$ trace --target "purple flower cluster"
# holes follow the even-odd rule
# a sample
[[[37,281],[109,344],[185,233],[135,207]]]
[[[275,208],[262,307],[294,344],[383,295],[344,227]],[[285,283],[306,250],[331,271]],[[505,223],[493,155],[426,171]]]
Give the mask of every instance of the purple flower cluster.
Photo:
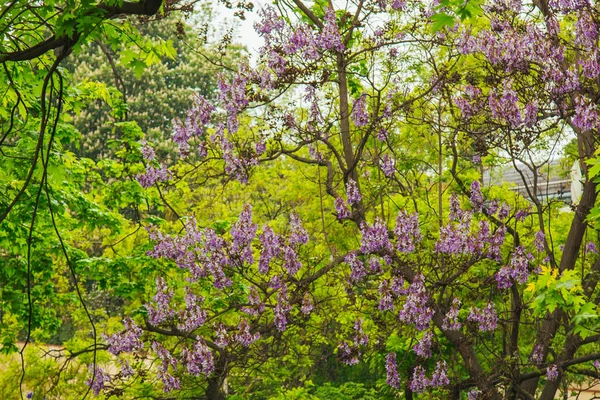
[[[534,244],[538,252],[543,252],[545,248],[545,236],[544,232],[540,230],[536,233],[535,237]]]
[[[556,364],[552,364],[547,367],[546,376],[549,381],[554,381],[558,379],[559,374],[558,367]]]
[[[237,222],[232,227],[230,231],[233,239],[232,246],[232,251],[237,254],[239,254],[241,260],[246,262],[249,264],[253,263],[254,259],[252,253],[252,248],[251,243],[254,239],[256,235],[257,225],[252,223],[252,209],[250,205],[246,204],[241,213]]]
[[[289,243],[292,245],[302,245],[307,243],[309,239],[308,233],[307,232],[302,225],[302,223],[297,213],[292,213],[290,217],[290,221],[291,233],[289,239]]]
[[[201,306],[204,301],[204,297],[195,295],[190,288],[186,286],[185,291],[185,308],[179,312],[179,318],[180,322],[177,326],[178,329],[183,332],[191,332],[204,324],[207,317],[206,311]]]
[[[475,244],[475,242],[470,236],[471,220],[472,216],[470,212],[463,211],[460,222],[456,224],[449,223],[449,224],[440,228],[440,237],[436,244],[436,251],[447,254],[454,254],[458,255],[463,254],[472,254],[474,249],[469,246]]]
[[[361,127],[367,125],[369,121],[369,117],[367,109],[366,100],[366,94],[362,94],[354,103],[352,110],[351,117],[353,121],[357,127]]]
[[[334,203],[336,211],[337,217],[339,219],[346,219],[351,217],[351,213],[347,205],[344,200],[340,197],[337,197]]]
[[[306,293],[303,297],[303,298],[301,306],[301,310],[302,314],[307,315],[308,315],[313,311],[314,307],[312,296],[308,293]]]
[[[513,254],[509,265],[503,267],[496,275],[496,279],[498,283],[498,288],[503,289],[510,288],[513,283],[513,279],[522,284],[526,282],[529,276],[529,262],[533,261],[534,257],[530,253],[525,250],[523,246],[518,246]]]
[[[415,244],[421,241],[422,237],[419,226],[418,213],[408,214],[404,210],[400,210],[396,219],[396,226],[394,230],[394,233],[397,239],[397,243],[396,247],[398,251],[405,253],[412,253],[415,249]]]
[[[229,343],[230,338],[227,332],[227,330],[225,326],[221,324],[216,330],[215,335],[215,343],[218,347],[222,348],[226,347]]]
[[[450,383],[447,373],[447,366],[445,361],[438,361],[434,372],[430,380],[425,374],[425,369],[420,365],[415,367],[410,385],[411,390],[416,393],[423,393],[430,387],[435,388],[444,386]]]
[[[202,137],[204,130],[204,126],[210,122],[212,112],[215,110],[214,106],[202,96],[196,93],[193,98],[193,103],[191,108],[187,112],[187,117],[183,123],[178,119],[173,120],[173,140],[179,147],[180,154],[184,156],[189,154],[189,140],[194,137]]]
[[[424,368],[419,365],[414,368],[412,379],[410,383],[410,388],[413,392],[418,393],[424,393],[427,389],[429,385],[429,379],[426,378]]]
[[[355,346],[351,347],[344,341],[338,346],[338,350],[337,354],[341,362],[347,365],[356,365],[359,361],[360,353]]]
[[[588,100],[584,100],[582,97],[578,97],[576,101],[575,108],[575,114],[572,119],[572,123],[576,126],[583,131],[587,131],[598,127],[600,122],[600,118],[596,104]]]
[[[227,113],[227,128],[230,134],[233,134],[237,132],[239,127],[238,114],[247,107],[249,100],[247,96],[247,90],[246,86],[249,78],[241,74],[236,74],[230,82],[227,82],[223,76],[219,76],[217,82],[219,90],[218,93],[218,98]]]
[[[242,319],[238,325],[238,332],[235,336],[235,340],[243,346],[248,348],[253,342],[257,341],[260,337],[260,333],[256,332],[255,334],[251,334],[250,329],[250,325],[246,319]]]
[[[277,235],[269,226],[265,225],[263,227],[263,232],[259,237],[262,245],[262,249],[259,260],[258,267],[259,273],[266,274],[269,270],[270,263],[272,259],[280,255],[281,251],[281,243],[282,241],[279,235]]]
[[[384,279],[379,284],[378,292],[380,296],[380,300],[378,308],[382,311],[387,311],[385,310],[394,311],[394,306],[393,302],[394,298],[390,290],[390,286],[388,280]]]
[[[207,376],[211,374],[214,370],[214,362],[212,353],[203,339],[198,339],[191,350],[185,349],[182,351],[181,358],[189,374],[196,376],[203,374]]]
[[[127,317],[123,320],[125,328],[123,333],[116,333],[108,337],[104,337],[109,346],[108,351],[114,355],[118,355],[123,352],[134,352],[143,349],[143,344],[140,338],[143,333],[142,329],[138,326],[135,323],[131,318]]]
[[[399,374],[398,376],[396,356],[395,352],[391,352],[386,355],[386,383],[390,386],[394,388],[399,389],[400,385]]]
[[[302,265],[298,258],[298,255],[295,249],[290,246],[284,246],[283,251],[283,256],[284,260],[283,265],[286,270],[290,276],[293,276],[301,269]]]
[[[176,370],[178,363],[177,359],[166,349],[159,343],[155,341],[152,344],[152,349],[161,361],[160,365],[158,367],[158,376],[161,380],[163,384],[163,388],[164,392],[168,392],[180,389],[180,380],[169,373],[169,366]]]
[[[393,177],[395,173],[395,162],[393,158],[387,154],[386,154],[381,157],[380,164],[381,169],[384,175],[385,176],[389,178]]]
[[[407,296],[402,309],[399,313],[399,320],[406,323],[413,323],[418,330],[426,330],[429,326],[434,312],[427,304],[429,297],[427,294],[423,275],[419,274],[415,278],[407,290]]]
[[[362,234],[360,251],[364,253],[389,253],[393,251],[393,247],[389,239],[387,227],[384,221],[377,217],[372,226],[370,226],[363,222],[361,226],[361,232]]]
[[[242,307],[241,311],[249,315],[257,316],[264,311],[265,305],[261,300],[257,289],[255,286],[251,286],[249,290],[248,297],[248,306]]]
[[[543,347],[541,344],[536,344],[534,347],[530,356],[530,359],[533,364],[537,366],[541,365],[544,360]]]
[[[324,26],[321,31],[317,39],[317,43],[319,47],[325,50],[334,50],[338,52],[344,51],[345,47],[342,41],[340,32],[336,20],[336,16],[334,10],[330,8],[328,8],[325,13],[325,18]]]
[[[432,356],[432,349],[431,351],[433,335],[432,331],[427,331],[423,336],[417,343],[413,348],[413,350],[419,357],[424,358],[428,358]]]
[[[358,257],[356,253],[350,251],[345,258],[345,262],[349,265],[351,270],[350,279],[351,283],[356,283],[360,281],[367,275],[367,271],[362,261]]]
[[[454,298],[452,302],[451,308],[449,310],[446,314],[443,321],[442,328],[446,330],[460,330],[462,326],[458,318],[460,309],[461,302],[458,298]]]
[[[592,253],[597,254],[598,252],[598,250],[595,244],[591,241],[586,244],[585,251],[587,253]]]
[[[357,186],[357,184],[354,180],[350,178],[347,183],[346,187],[348,204],[351,205],[356,204],[360,202],[362,198],[362,196]]]
[[[167,285],[162,277],[157,277],[156,280],[157,292],[153,297],[153,304],[146,304],[145,307],[148,311],[148,322],[154,326],[158,326],[162,323],[173,318],[175,312],[171,309],[170,305],[173,295],[173,291],[168,289]]]
[[[477,181],[473,181],[471,185],[470,192],[470,201],[474,212],[482,212],[484,202],[483,197],[481,190],[480,183]]]
[[[166,166],[163,165],[158,167],[152,166],[146,166],[146,172],[142,174],[139,174],[135,177],[143,188],[147,188],[152,187],[155,183],[160,182],[164,182],[168,181],[171,177],[171,175]]]
[[[287,286],[284,284],[278,291],[277,296],[277,300],[276,305],[274,311],[274,321],[276,328],[280,331],[285,331],[287,324],[287,314],[291,309],[289,302],[287,291]]]
[[[107,382],[109,382],[111,379],[110,375],[103,371],[99,366],[91,363],[88,367],[94,378],[89,378],[86,380],[86,384],[91,387],[92,392],[97,396],[104,388]]]
[[[469,315],[467,318],[469,321],[477,323],[479,331],[492,331],[496,329],[498,322],[498,318],[493,303],[489,302],[482,310],[476,307],[472,307]]]

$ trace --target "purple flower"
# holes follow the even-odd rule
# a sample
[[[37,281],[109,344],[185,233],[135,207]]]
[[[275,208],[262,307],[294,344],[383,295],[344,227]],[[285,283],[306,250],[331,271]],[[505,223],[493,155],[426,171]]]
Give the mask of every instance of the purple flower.
[[[378,305],[379,310],[383,311],[387,310],[392,311],[394,310],[393,299],[392,294],[389,287],[389,282],[385,279],[380,282],[378,290],[380,297],[379,307]]]
[[[449,217],[451,221],[456,221],[454,222],[461,220],[464,214],[464,212],[461,207],[460,200],[456,194],[457,193],[453,193],[450,199],[450,213]]]
[[[301,309],[302,314],[307,315],[308,315],[313,311],[314,307],[312,296],[308,293],[306,293],[303,298]]]
[[[433,374],[430,384],[434,387],[439,387],[447,385],[451,382],[450,381],[447,375],[447,366],[445,361],[438,361],[436,365],[436,369]]]
[[[194,137],[202,137],[204,132],[204,126],[210,122],[212,112],[215,110],[214,106],[202,96],[196,93],[193,98],[193,103],[191,108],[187,112],[187,117],[183,123],[178,119],[173,120],[173,140],[178,146],[181,154],[185,156],[189,153],[189,140]]]
[[[473,181],[471,185],[470,192],[470,201],[474,212],[478,212],[482,211],[483,205],[483,197],[481,192],[480,183],[477,181]]]
[[[351,205],[356,204],[360,202],[362,198],[361,194],[357,186],[357,183],[351,178],[348,180],[346,192],[347,190],[347,200],[349,205]]]
[[[366,100],[366,94],[362,94],[354,103],[351,115],[352,119],[357,127],[361,127],[367,125],[369,120],[369,117],[367,109]]]
[[[488,249],[487,257],[492,260],[501,261],[501,255],[500,253],[501,247],[504,242],[506,231],[506,226],[502,225],[496,231],[492,237],[491,237]]]
[[[222,348],[226,347],[229,343],[229,335],[227,334],[227,330],[225,326],[221,324],[217,329],[215,333],[215,343],[218,347]]]
[[[364,253],[375,253],[384,252],[388,253],[392,251],[393,247],[389,240],[387,227],[381,218],[376,218],[374,225],[370,226],[363,222],[361,226],[361,232],[362,234],[360,251]]]
[[[537,102],[532,102],[526,104],[524,112],[524,125],[529,128],[533,127],[537,122],[537,116],[538,106]]]
[[[251,334],[250,329],[250,325],[246,319],[242,319],[238,325],[238,332],[235,336],[235,340],[243,346],[248,347],[254,342],[260,338],[260,333],[256,332],[255,334]]]
[[[497,328],[498,318],[493,304],[490,301],[482,310],[476,307],[472,307],[469,315],[467,319],[470,321],[478,323],[478,329],[481,331],[492,331]]]
[[[168,181],[171,177],[171,175],[166,166],[163,165],[159,167],[149,166],[146,167],[146,172],[143,174],[137,174],[136,178],[142,187],[147,188],[152,186],[158,182],[164,182]]]
[[[293,276],[301,269],[302,265],[298,258],[297,252],[290,246],[283,246],[283,255],[284,261],[283,265],[286,270],[290,276]]]
[[[498,283],[498,288],[505,289],[512,286],[512,279],[513,279],[522,284],[526,282],[529,276],[529,262],[534,260],[533,256],[530,253],[526,252],[523,246],[518,246],[513,254],[509,265],[503,267],[496,275],[496,279]]]
[[[394,233],[397,238],[397,250],[404,253],[409,253],[415,251],[415,244],[421,241],[422,237],[419,227],[418,214],[414,213],[409,215],[404,210],[400,210],[396,219],[396,226],[394,230]]]
[[[161,380],[163,384],[163,389],[165,392],[169,392],[173,390],[178,390],[180,387],[180,381],[169,373],[169,367],[176,369],[178,364],[177,359],[166,349],[158,342],[152,342],[152,348],[155,353],[161,361],[158,367],[158,371],[157,375]]]
[[[285,331],[287,324],[287,314],[291,309],[288,298],[287,291],[287,287],[285,284],[278,290],[277,297],[277,302],[274,311],[274,323],[276,327],[279,331]]]
[[[583,131],[587,131],[596,128],[599,124],[599,118],[597,106],[589,100],[584,100],[580,97],[577,97],[575,108],[575,114],[572,119],[572,123],[576,126]]]
[[[281,239],[269,226],[265,225],[263,227],[263,233],[259,236],[262,246],[262,250],[260,256],[258,265],[258,269],[260,273],[265,274],[269,271],[269,267],[271,260],[281,254]]]
[[[377,274],[382,272],[381,263],[380,259],[379,259],[375,257],[371,257],[369,261],[369,268],[371,273],[373,274]]]
[[[147,162],[151,162],[155,160],[156,156],[154,151],[152,147],[149,146],[148,142],[144,141],[143,140],[141,150],[143,157]]]
[[[596,245],[591,241],[589,242],[588,242],[585,248],[586,253],[598,253],[598,251]]]
[[[468,392],[468,400],[478,400],[481,393],[478,389],[475,388]]]
[[[142,329],[138,326],[135,323],[131,318],[127,317],[124,320],[124,324],[125,328],[124,332],[114,334],[109,337],[105,337],[105,339],[109,345],[108,351],[114,355],[118,355],[122,352],[134,352],[143,349],[143,344],[140,339],[143,333]]]
[[[148,311],[148,319],[150,324],[154,326],[158,326],[165,321],[172,318],[175,312],[170,307],[170,303],[173,296],[173,291],[168,289],[167,285],[162,277],[157,277],[156,279],[157,293],[152,297],[154,305],[145,304],[145,307]]]
[[[576,24],[575,31],[575,43],[587,49],[591,49],[595,47],[597,42],[598,36],[598,27],[595,23],[592,16],[589,12],[585,11],[580,11],[578,17]]]
[[[86,385],[90,386],[95,396],[99,395],[99,394],[105,386],[105,384],[111,380],[110,375],[106,373],[98,366],[91,363],[88,368],[90,372],[93,374],[93,378],[86,379]]]
[[[350,266],[351,270],[350,281],[356,283],[360,281],[367,275],[367,271],[364,266],[364,264],[360,261],[355,253],[353,252],[347,254],[345,258],[345,262]]]
[[[336,20],[336,16],[334,10],[328,7],[325,13],[325,18],[324,26],[318,36],[317,41],[319,47],[325,50],[334,50],[340,52],[344,51],[345,47],[341,39],[341,35]]]
[[[266,150],[266,146],[264,142],[262,140],[258,142],[257,142],[255,146],[255,150],[257,155],[259,156],[263,154]]]
[[[354,365],[358,364],[359,360],[360,353],[358,349],[354,346],[351,348],[344,340],[338,347],[338,356],[342,362],[348,365]]]
[[[503,203],[498,212],[498,217],[501,221],[505,219],[509,216],[510,211],[510,207],[507,203]]]
[[[534,347],[530,356],[530,359],[533,364],[537,366],[541,365],[544,359],[543,348],[544,347],[540,344],[536,344]]]
[[[559,373],[558,368],[556,364],[552,364],[547,367],[546,376],[549,381],[555,381],[557,378],[558,380]]]
[[[252,241],[255,237],[258,224],[252,224],[252,208],[250,205],[246,204],[241,212],[238,220],[232,227],[230,231],[233,238],[232,249],[233,253],[239,254],[241,261],[245,261],[250,264],[254,261],[251,244]]]
[[[397,368],[396,353],[391,352],[386,355],[386,371],[387,375],[386,379],[386,383],[390,386],[398,389],[400,385],[399,375],[398,374]]]
[[[417,343],[413,348],[413,351],[419,356],[423,358],[427,358],[431,357],[432,353],[431,346],[432,348],[432,343],[433,335],[431,331],[427,331],[423,336]]]
[[[418,393],[424,393],[430,385],[430,381],[425,377],[425,371],[421,365],[415,367],[412,379],[410,383],[410,388],[413,392]]]
[[[536,233],[534,242],[536,249],[540,252],[544,251],[545,245],[545,236],[544,232],[540,230]]]
[[[394,159],[387,154],[386,154],[381,158],[380,165],[381,169],[384,175],[385,176],[389,178],[393,177],[395,173],[395,163]]]
[[[131,366],[127,360],[119,359],[118,361],[121,366],[120,372],[122,377],[124,378],[128,378],[134,375],[134,371]]]
[[[399,317],[400,321],[414,324],[418,330],[424,330],[428,328],[433,315],[433,311],[427,304],[429,297],[427,294],[423,274],[418,274],[409,287],[406,299],[402,309],[399,313]]]
[[[338,220],[339,219],[345,219],[350,218],[351,214],[351,213],[348,207],[345,202],[341,197],[337,197],[334,204],[335,204],[336,211]]]
[[[363,324],[363,320],[364,319],[360,318],[355,321],[354,329],[355,331],[355,336],[353,342],[355,346],[366,346],[368,343],[368,336],[364,333],[362,325]]]
[[[454,225],[450,223],[440,229],[440,237],[436,244],[436,251],[447,254],[468,254],[473,253],[474,240],[470,236],[470,231],[472,214],[469,212],[463,212],[461,221],[457,224]]]
[[[187,285],[184,292],[186,292],[185,299],[185,309],[180,311],[180,322],[177,327],[180,330],[184,332],[190,332],[203,325],[207,318],[206,311],[201,306],[204,301],[204,297],[195,295]]]
[[[255,286],[251,286],[249,290],[248,297],[248,302],[249,306],[246,306],[241,309],[241,311],[249,315],[257,316],[264,311],[265,305],[261,300],[258,291]]]
[[[291,234],[289,238],[289,243],[292,245],[302,245],[308,243],[309,237],[307,231],[303,228],[302,223],[297,213],[292,213],[290,217]]]
[[[458,319],[458,315],[460,310],[461,301],[457,298],[454,298],[452,302],[451,308],[449,310],[446,314],[443,321],[442,329],[449,330],[460,330],[462,326]]]
[[[213,356],[211,351],[208,347],[203,339],[199,339],[195,343],[192,350],[184,349],[182,352],[181,357],[188,373],[194,376],[198,376],[203,373],[206,377],[209,375],[215,370]]]

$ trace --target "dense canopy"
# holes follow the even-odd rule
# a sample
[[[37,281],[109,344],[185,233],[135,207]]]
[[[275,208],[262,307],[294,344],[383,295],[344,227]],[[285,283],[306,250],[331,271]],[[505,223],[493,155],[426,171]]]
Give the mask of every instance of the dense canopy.
[[[67,399],[91,398],[164,399],[525,399],[584,398],[600,380],[600,270],[597,191],[600,169],[600,8],[594,1],[576,0],[395,0],[224,2],[219,6],[177,0],[113,1],[14,0],[0,6],[0,358],[0,398]],[[248,43],[235,30],[250,15],[262,44]],[[235,18],[231,27],[223,28],[218,12]],[[518,176],[517,186],[506,181],[510,174]]]

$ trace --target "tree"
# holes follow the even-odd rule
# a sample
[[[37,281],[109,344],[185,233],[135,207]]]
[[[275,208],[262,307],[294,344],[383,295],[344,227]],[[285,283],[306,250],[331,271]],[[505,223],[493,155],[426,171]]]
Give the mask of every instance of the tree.
[[[472,398],[554,398],[560,384],[597,374],[582,366],[600,357],[592,351],[596,342],[595,264],[583,257],[582,244],[587,225],[585,218],[595,203],[595,183],[584,167],[596,148],[591,135],[597,124],[593,105],[567,100],[581,95],[577,78],[567,61],[573,45],[582,59],[582,37],[559,36],[554,19],[579,15],[578,30],[593,36],[592,6],[535,5],[505,4],[484,6],[491,26],[445,27],[451,15],[465,13],[463,8],[422,9],[400,1],[392,4],[359,2],[348,9],[334,10],[332,4],[294,2],[264,9],[257,29],[266,40],[257,69],[244,64],[232,81],[221,80],[218,108],[200,96],[190,110],[189,121],[176,126],[175,138],[185,157],[193,147],[203,159],[194,169],[171,169],[172,177],[151,165],[143,181],[147,185],[201,176],[223,165],[225,174],[245,183],[260,165],[278,159],[319,168],[317,187],[330,195],[329,205],[321,207],[322,226],[329,227],[334,217],[345,226],[347,237],[360,232],[360,247],[344,240],[328,259],[312,261],[302,256],[307,237],[295,213],[290,218],[290,229],[277,234],[266,224],[260,231],[247,206],[231,229],[198,228],[191,219],[182,235],[151,234],[157,245],[150,255],[171,259],[192,278],[185,306],[172,300],[179,295],[160,277],[154,302],[149,303],[145,329],[160,336],[145,336],[162,362],[159,372],[166,390],[178,388],[184,376],[205,373],[208,397],[221,398],[225,378],[239,376],[241,369],[280,355],[276,351],[297,338],[286,333],[324,318],[340,330],[328,339],[342,362],[354,365],[369,348],[368,332],[385,339],[387,382],[410,398],[426,391],[457,398],[466,392]],[[548,223],[552,210],[534,196],[536,188],[530,188],[535,209],[530,213],[521,200],[514,207],[483,195],[478,178],[479,158],[495,152],[540,168],[533,153],[555,138],[555,131],[567,125],[573,127],[581,144],[579,156],[586,176],[584,195],[577,207],[562,252],[554,247]],[[397,156],[407,145],[398,141],[404,131],[421,132],[423,142],[434,143],[428,156],[410,162]],[[113,353],[144,348],[141,331],[128,330],[109,339]],[[137,331],[135,347],[122,348],[123,337]],[[432,38],[426,20],[433,13],[437,33]],[[497,86],[506,72],[514,80],[500,91]],[[201,295],[210,301],[204,308],[188,299]],[[400,70],[418,72],[413,75],[394,80]],[[459,196],[470,198],[470,208],[461,207]],[[197,326],[181,325],[194,313]],[[395,229],[387,227],[398,207]],[[459,68],[468,68],[465,87]],[[557,64],[547,54],[564,54]],[[475,87],[476,75],[482,75],[483,87]],[[438,192],[422,193],[421,184]],[[526,326],[539,326],[537,337]],[[175,344],[169,337],[189,338]],[[337,318],[331,309],[345,310]],[[481,59],[464,55],[484,53]],[[421,165],[421,179],[413,178]],[[466,28],[479,32],[473,38]],[[437,136],[425,132],[432,126]]]
[[[133,300],[123,328],[104,337],[108,352],[118,357],[123,370],[112,375],[94,358],[89,383],[94,393],[121,394],[150,375],[160,380],[162,388],[182,396],[241,397],[272,392],[277,383],[287,387],[282,396],[328,396],[326,386],[311,391],[309,381],[332,365],[348,364],[339,374],[348,373],[365,359],[385,390],[371,383],[365,388],[382,396],[500,399],[553,398],[570,383],[597,378],[597,267],[596,244],[583,245],[589,226],[587,218],[596,203],[595,158],[598,119],[596,99],[597,26],[594,4],[494,2],[482,5],[478,22],[468,22],[468,16],[478,11],[473,3],[357,2],[338,10],[333,3],[292,1],[265,8],[256,27],[266,40],[256,67],[242,60],[232,77],[219,77],[217,102],[198,95],[184,120],[174,122],[174,138],[182,159],[172,166],[157,157],[151,143],[127,146],[124,152],[143,154],[145,168],[136,179],[177,217],[193,212],[199,215],[147,227],[154,244],[148,253],[149,273],[156,275],[156,293],[139,308],[140,298]],[[507,159],[516,166],[519,159],[536,174],[542,164],[540,153],[571,128],[578,139],[578,157],[585,177],[584,195],[567,222],[554,205],[537,199],[536,181],[529,187],[533,209],[513,193],[481,185],[481,167]],[[215,193],[223,195],[222,220],[201,205],[214,203]],[[293,184],[303,189],[299,192],[284,189]],[[158,362],[148,371],[146,359]],[[322,359],[335,353],[337,361]]]

